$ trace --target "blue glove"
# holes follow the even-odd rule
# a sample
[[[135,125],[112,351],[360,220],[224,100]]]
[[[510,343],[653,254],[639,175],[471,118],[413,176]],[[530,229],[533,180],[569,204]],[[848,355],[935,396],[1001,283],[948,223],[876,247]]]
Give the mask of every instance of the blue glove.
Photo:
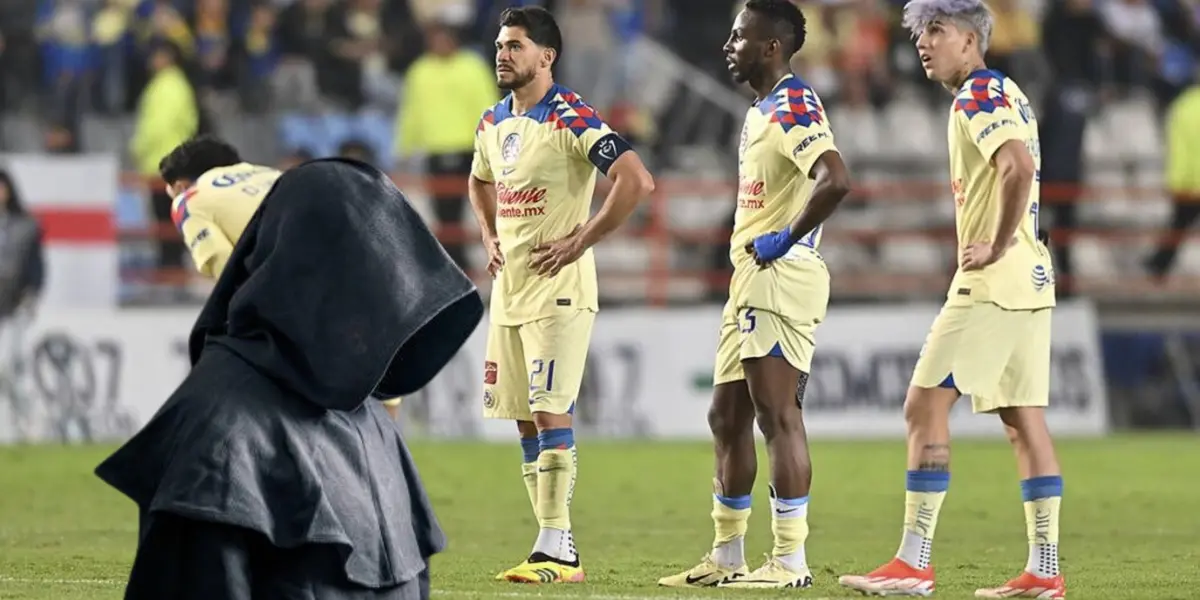
[[[752,244],[754,252],[759,260],[763,262],[767,262],[775,260],[783,256],[791,249],[795,242],[791,239],[789,230],[782,230],[784,231],[773,232],[761,235],[755,238]]]

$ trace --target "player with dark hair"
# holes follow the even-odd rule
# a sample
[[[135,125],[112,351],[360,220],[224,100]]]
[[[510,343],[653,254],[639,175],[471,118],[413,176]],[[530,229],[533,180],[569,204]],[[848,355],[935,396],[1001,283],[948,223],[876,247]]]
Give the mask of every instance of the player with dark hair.
[[[178,146],[160,161],[159,171],[173,200],[172,219],[183,236],[198,271],[209,278],[219,278],[237,240],[280,174],[276,169],[244,162],[236,148],[220,139],[206,135],[193,138]]]
[[[578,582],[585,579],[571,533],[569,509],[577,470],[572,415],[582,380],[598,298],[596,267],[592,247],[620,225],[653,189],[653,181],[637,154],[578,94],[554,82],[552,71],[563,50],[562,35],[552,15],[538,6],[504,10],[496,43],[496,71],[499,86],[511,93],[482,115],[477,131],[469,194],[489,259],[487,270],[494,278],[484,373],[484,416],[516,421],[523,451],[522,474],[540,529],[528,560],[496,576],[514,582]],[[614,183],[597,215],[588,218],[598,169]]]
[[[159,170],[169,193],[173,198],[172,219],[183,236],[198,270],[204,275],[213,279],[220,277],[234,248],[252,217],[281,174],[277,169],[245,162],[236,148],[215,136],[203,135],[191,139],[178,146],[160,161]],[[392,418],[398,418],[401,398],[392,398],[383,402]]]
[[[191,370],[145,426],[96,468],[96,475],[137,504],[138,545],[123,597],[129,600],[241,600],[252,599],[425,600],[430,598],[430,557],[444,548],[445,540],[401,432],[373,400],[421,390],[451,360],[481,321],[485,308],[471,280],[455,265],[418,214],[385,173],[356,160],[327,159],[308,162],[281,175],[250,222],[187,338]]]
[[[1028,98],[1014,81],[984,63],[995,19],[982,0],[911,0],[904,8],[903,25],[911,31],[926,76],[955,94],[949,112],[950,175],[955,204],[959,265],[940,313],[933,322],[912,377],[904,405],[908,441],[905,510],[902,539],[894,558],[868,574],[841,576],[840,584],[864,593],[885,596],[930,596],[936,590],[931,547],[950,480],[950,413],[961,394],[970,394],[973,412],[998,415],[1017,456],[1029,552],[1025,572],[997,587],[977,590],[975,597],[1065,599],[1066,587],[1058,562],[1059,518],[1064,483],[1044,411],[1048,404],[1051,349],[1051,313],[1056,303],[1052,259],[1038,228],[1040,149],[1037,119]]]
[[[804,588],[813,585],[804,546],[808,534],[807,515],[811,470],[801,406],[814,350],[814,332],[825,317],[829,294],[829,275],[818,249],[822,226],[848,192],[850,184],[848,171],[835,145],[828,118],[815,91],[788,68],[791,56],[805,44],[805,18],[796,6],[785,0],[749,0],[736,19],[724,49],[733,79],[750,85],[758,97],[747,113],[739,150],[739,190],[730,252],[734,273],[722,320],[714,374],[715,391],[708,417],[717,455],[712,516],[715,527],[713,549],[698,566],[658,581],[666,587],[713,586],[740,588]],[[754,431],[756,421],[765,438],[770,459],[773,550],[767,562],[752,573],[746,568],[743,542],[751,509],[751,494],[757,470]]]

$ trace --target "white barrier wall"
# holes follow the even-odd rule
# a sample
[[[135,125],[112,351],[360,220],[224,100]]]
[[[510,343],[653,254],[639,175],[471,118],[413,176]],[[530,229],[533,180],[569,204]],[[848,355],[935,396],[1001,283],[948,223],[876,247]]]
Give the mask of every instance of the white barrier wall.
[[[86,311],[45,311],[30,327],[21,344],[17,372],[0,391],[0,443],[18,440],[95,440],[127,437],[148,419],[188,371],[185,344],[196,310]],[[706,417],[720,310],[716,307],[679,310],[602,310],[596,324],[587,373],[577,410],[577,427],[583,436],[707,439]],[[901,406],[911,370],[938,306],[931,304],[832,309],[818,333],[818,347],[805,405],[808,430],[812,437],[902,437]],[[1089,303],[1065,303],[1055,312],[1050,426],[1061,435],[1100,435],[1107,431],[1107,412],[1095,315]],[[411,432],[443,437],[513,438],[512,423],[481,420],[483,361],[487,324],[479,328],[457,357],[427,388],[404,402],[405,426]],[[971,415],[968,403],[962,402],[955,413],[952,428],[958,436],[1000,435],[1002,427],[994,417]],[[13,327],[5,327],[0,345],[8,349]]]
[[[10,172],[27,208],[40,222],[44,232],[46,280],[41,301],[42,308],[113,308],[118,302],[119,269],[115,216],[119,184],[119,166],[117,157],[109,155],[54,156],[47,155],[0,155],[0,166]]]

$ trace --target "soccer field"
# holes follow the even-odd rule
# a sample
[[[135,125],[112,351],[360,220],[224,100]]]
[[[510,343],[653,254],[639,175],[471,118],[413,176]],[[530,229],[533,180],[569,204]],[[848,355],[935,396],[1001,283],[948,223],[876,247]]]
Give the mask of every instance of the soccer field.
[[[808,550],[817,584],[815,590],[757,593],[716,590],[678,591],[655,588],[656,577],[693,565],[710,545],[711,450],[704,443],[581,442],[573,522],[589,582],[570,586],[522,586],[491,581],[496,572],[521,560],[535,538],[535,525],[520,477],[517,444],[419,443],[413,449],[451,544],[433,563],[435,598],[593,598],[615,600],[667,597],[850,597],[835,584],[837,575],[871,568],[892,555],[899,539],[904,477],[903,442],[817,442],[813,450],[815,470]],[[1197,598],[1200,588],[1200,436],[1175,435],[1060,442],[1066,485],[1061,553],[1071,597],[1149,600]],[[118,599],[132,554],[136,532],[134,506],[90,473],[110,447],[0,447],[0,599]],[[999,584],[1023,568],[1026,547],[1020,494],[1009,449],[1000,441],[955,444],[951,490],[941,517],[934,561],[939,574],[939,598],[968,598],[977,586]],[[753,568],[771,545],[763,462],[746,551]]]

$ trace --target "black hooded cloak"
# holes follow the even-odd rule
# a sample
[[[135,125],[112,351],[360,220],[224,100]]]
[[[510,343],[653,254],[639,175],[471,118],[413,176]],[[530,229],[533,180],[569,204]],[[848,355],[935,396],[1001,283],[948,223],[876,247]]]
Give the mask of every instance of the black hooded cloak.
[[[241,237],[189,337],[191,372],[145,427],[96,469],[97,476],[138,503],[140,518],[139,543],[125,598],[132,600],[244,600],[407,599],[428,597],[428,557],[444,548],[444,539],[400,432],[377,399],[410,394],[426,385],[466,341],[482,317],[484,307],[471,281],[458,269],[399,190],[377,169],[351,160],[313,160],[282,175]]]

